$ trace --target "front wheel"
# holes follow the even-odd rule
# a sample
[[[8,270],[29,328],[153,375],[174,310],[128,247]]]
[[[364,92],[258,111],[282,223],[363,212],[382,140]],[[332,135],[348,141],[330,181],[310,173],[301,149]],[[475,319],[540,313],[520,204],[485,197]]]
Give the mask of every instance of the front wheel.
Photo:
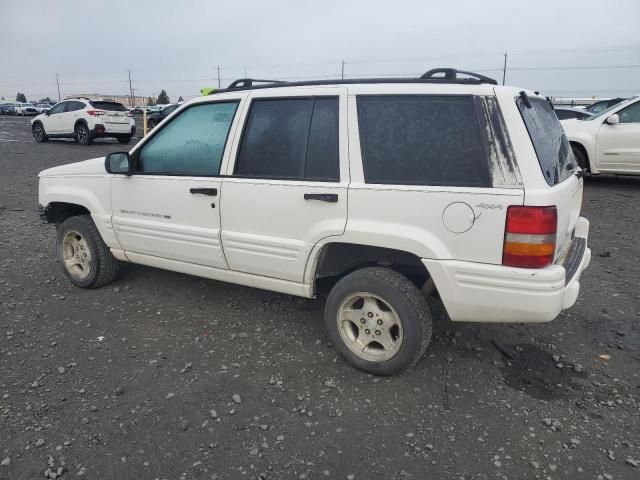
[[[32,133],[35,140],[40,143],[45,142],[48,140],[48,136],[47,136],[43,126],[39,121],[32,126]]]
[[[590,172],[589,162],[585,153],[582,149],[578,147],[572,146],[572,150],[577,162],[579,167],[586,172]]]
[[[358,270],[344,277],[334,286],[329,295],[325,307],[325,325],[332,340],[338,350],[355,367],[376,375],[391,375],[399,373],[415,364],[425,351],[430,341],[432,330],[432,320],[430,310],[425,298],[416,286],[401,274],[389,269],[377,267],[371,267]]]
[[[117,276],[119,268],[119,263],[113,256],[101,237],[93,221],[89,215],[83,215],[68,218],[57,228],[57,245],[58,255],[64,269],[64,273],[74,285],[83,288],[96,288],[111,283]]]
[[[159,122],[155,121],[157,120],[151,119],[149,120],[148,121],[148,127],[149,129],[153,129],[157,124]]]

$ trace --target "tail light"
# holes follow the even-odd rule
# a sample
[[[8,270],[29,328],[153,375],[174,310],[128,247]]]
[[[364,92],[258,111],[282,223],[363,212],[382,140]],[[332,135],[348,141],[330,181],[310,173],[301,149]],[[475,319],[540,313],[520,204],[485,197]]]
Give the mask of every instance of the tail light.
[[[503,252],[503,265],[530,268],[541,268],[552,264],[554,258],[556,243],[557,221],[557,211],[555,206],[538,207],[534,206],[509,206],[507,214]]]
[[[89,115],[94,116],[98,116],[105,115],[106,113],[105,111],[99,110],[88,110],[86,111]]]
[[[127,117],[131,117],[133,116],[131,112],[127,112],[126,115]]]

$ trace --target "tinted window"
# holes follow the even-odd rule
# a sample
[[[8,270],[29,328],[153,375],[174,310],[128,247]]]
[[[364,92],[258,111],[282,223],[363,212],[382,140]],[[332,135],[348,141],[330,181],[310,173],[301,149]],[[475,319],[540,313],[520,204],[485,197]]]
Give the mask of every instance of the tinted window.
[[[566,167],[570,164],[574,164],[572,151],[564,131],[559,122],[551,106],[546,100],[538,98],[529,98],[530,108],[526,106],[522,98],[518,97],[516,101],[537,155],[541,169],[546,180],[549,185],[554,185],[563,181],[572,174],[573,169]]]
[[[66,112],[70,112],[80,110],[84,108],[85,106],[82,102],[72,101],[71,101],[67,103],[67,105]]]
[[[253,101],[243,136],[234,173],[241,176],[319,180],[339,180],[338,129],[338,99],[334,98],[309,98],[261,99]]]
[[[432,96],[426,95],[386,96],[357,96],[360,137],[366,183],[465,186],[491,186],[491,181],[481,141],[473,96]]]
[[[126,107],[121,104],[116,102],[100,101],[91,101],[90,104],[93,108],[108,111],[126,111]]]
[[[68,102],[62,102],[55,105],[55,106],[50,109],[50,114],[55,114],[62,113],[65,109],[67,105]]]
[[[219,173],[220,165],[230,127],[235,114],[238,102],[221,102],[193,106],[183,111],[168,124],[164,127],[142,148],[139,159],[138,170],[147,173],[195,175],[215,175]]]
[[[618,112],[619,118],[620,123],[640,123],[640,100],[634,104]]]

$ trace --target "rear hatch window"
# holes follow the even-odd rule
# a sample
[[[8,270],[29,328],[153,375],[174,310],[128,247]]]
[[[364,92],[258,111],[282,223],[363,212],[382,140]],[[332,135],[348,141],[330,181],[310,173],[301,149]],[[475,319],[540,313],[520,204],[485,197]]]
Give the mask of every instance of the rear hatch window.
[[[126,108],[121,104],[116,102],[96,101],[91,101],[90,103],[93,108],[101,110],[110,111],[126,111]]]
[[[548,184],[552,186],[562,182],[571,176],[576,165],[571,148],[564,131],[552,107],[546,100],[536,97],[529,97],[525,99],[519,96],[516,101],[534,147],[543,174]]]

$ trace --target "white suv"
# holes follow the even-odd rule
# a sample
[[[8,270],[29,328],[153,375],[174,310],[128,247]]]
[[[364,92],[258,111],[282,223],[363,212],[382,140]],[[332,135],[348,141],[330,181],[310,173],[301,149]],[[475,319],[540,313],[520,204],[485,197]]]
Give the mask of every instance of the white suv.
[[[57,253],[72,284],[89,289],[112,282],[122,262],[136,263],[306,297],[327,293],[325,324],[336,347],[354,366],[375,374],[395,374],[417,362],[429,343],[432,325],[429,303],[438,295],[452,321],[491,322],[548,322],[576,302],[581,274],[591,260],[587,242],[589,222],[580,216],[583,182],[570,148],[551,106],[532,92],[494,85],[495,81],[476,74],[443,68],[411,80],[385,79],[262,84],[249,80],[234,81],[228,89],[184,103],[130,151],[49,169],[39,174],[39,199],[44,220],[57,225]]]
[[[117,102],[106,100],[92,100],[84,98],[65,99],[31,120],[33,138],[38,142],[44,142],[51,138],[73,138],[82,145],[90,145],[95,138],[113,137],[123,144],[129,143],[136,130],[135,121],[132,116],[123,105]]]
[[[561,122],[569,140],[580,167],[592,173],[640,174],[640,97],[634,97],[625,101],[618,103],[596,115],[580,121],[576,120],[565,120]]]

